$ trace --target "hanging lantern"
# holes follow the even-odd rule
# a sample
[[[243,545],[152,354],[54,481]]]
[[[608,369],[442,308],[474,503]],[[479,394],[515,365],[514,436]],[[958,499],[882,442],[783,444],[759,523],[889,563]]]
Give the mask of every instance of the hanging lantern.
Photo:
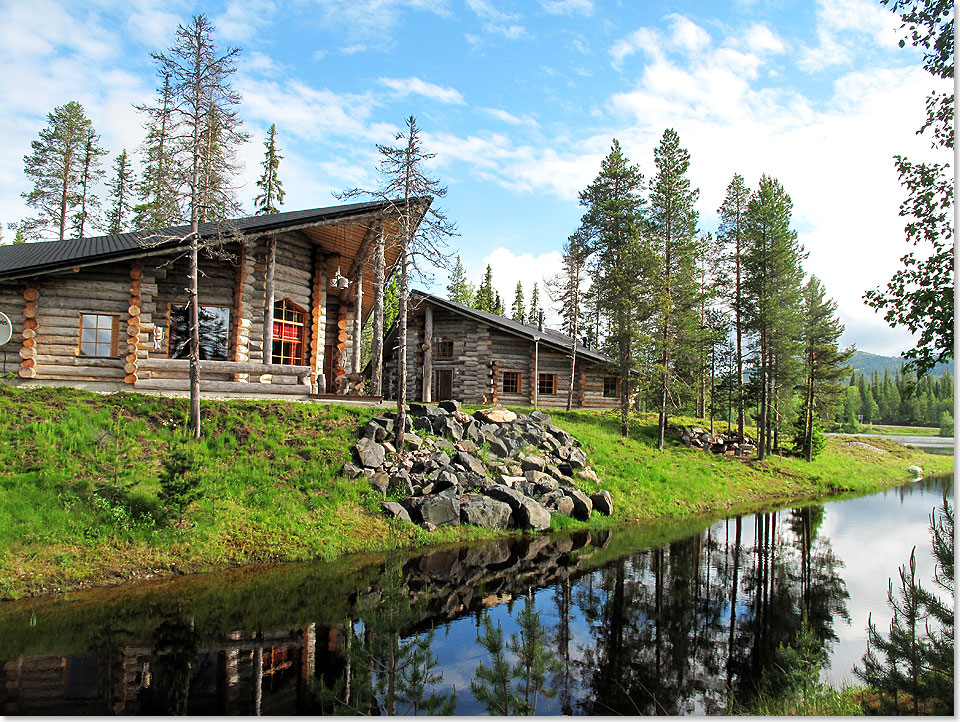
[[[338,265],[337,272],[331,280],[330,284],[332,288],[336,288],[343,289],[349,287],[349,280],[341,274],[340,266]]]

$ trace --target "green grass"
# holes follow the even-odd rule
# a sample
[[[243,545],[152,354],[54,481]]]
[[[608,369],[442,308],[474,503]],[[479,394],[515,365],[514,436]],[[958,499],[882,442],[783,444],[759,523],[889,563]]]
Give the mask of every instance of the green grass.
[[[862,433],[867,433],[889,435],[900,435],[929,436],[934,437],[939,436],[940,428],[934,427],[900,426],[872,424],[874,425],[864,425],[862,429]]]
[[[204,439],[198,445],[202,499],[190,508],[184,526],[172,524],[157,500],[162,459],[172,444],[182,441],[189,401],[132,394],[101,395],[69,389],[0,387],[0,598],[11,598],[180,573],[202,572],[260,562],[337,558],[349,552],[393,550],[492,537],[496,532],[470,527],[446,527],[430,533],[407,523],[388,521],[379,512],[380,497],[364,480],[348,481],[339,474],[359,427],[379,411],[373,408],[269,401],[210,401],[203,404]],[[688,450],[673,441],[665,454],[653,449],[650,419],[636,419],[633,439],[619,439],[616,417],[610,412],[554,412],[554,421],[581,439],[603,487],[613,492],[615,517],[579,522],[554,517],[554,529],[593,527],[668,517],[683,518],[733,507],[847,491],[863,492],[909,479],[905,467],[917,462],[929,472],[952,469],[952,457],[933,457],[878,438],[876,445],[890,450],[882,457],[844,446],[838,437],[831,437],[825,457],[809,465],[793,458],[747,463]],[[595,491],[594,484],[582,483],[584,491]]]

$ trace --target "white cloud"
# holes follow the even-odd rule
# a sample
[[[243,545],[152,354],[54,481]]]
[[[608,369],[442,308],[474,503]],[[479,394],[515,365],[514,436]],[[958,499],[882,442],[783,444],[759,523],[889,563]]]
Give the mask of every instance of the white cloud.
[[[467,5],[477,17],[484,21],[484,29],[487,33],[499,35],[509,40],[517,40],[528,36],[525,26],[519,23],[520,15],[503,11],[496,7],[486,0],[466,0]],[[468,36],[468,41],[474,43]]]
[[[417,77],[399,78],[390,78],[380,77],[379,82],[391,89],[399,97],[405,97],[412,94],[419,95],[441,103],[460,104],[465,103],[462,94],[454,88],[442,86],[427,82]]]
[[[671,46],[688,54],[698,52],[710,44],[710,36],[706,31],[682,15],[672,14],[667,17],[672,26],[670,40]]]
[[[562,257],[560,251],[553,251],[537,254],[527,252],[518,254],[503,246],[496,246],[476,267],[468,265],[467,270],[469,280],[476,285],[481,280],[487,264],[491,265],[491,270],[494,287],[500,293],[501,299],[508,313],[515,296],[517,281],[522,282],[525,298],[525,304],[528,311],[534,283],[538,284],[540,304],[545,312],[545,324],[555,327],[559,322],[559,316],[553,308],[544,286],[544,281],[560,273],[562,266]]]
[[[426,12],[442,17],[450,17],[451,13],[448,0],[352,0],[348,3],[341,0],[314,0],[314,5],[320,12],[322,25],[341,31],[347,40],[346,46],[357,51],[371,47],[381,48],[392,43],[394,33],[404,13],[411,10]]]
[[[503,109],[489,108],[483,108],[482,111],[488,114],[495,118],[511,125],[524,125],[532,127],[538,127],[538,121],[529,115],[519,116],[513,114]]]
[[[593,14],[594,10],[594,4],[592,0],[539,0],[541,6],[548,14],[578,15],[589,16]]]
[[[645,52],[652,60],[657,61],[663,58],[661,37],[655,30],[643,27],[635,31],[628,36],[616,42],[610,51],[613,61],[613,67],[618,68],[627,57],[641,51]]]
[[[817,0],[817,31],[818,45],[814,47],[802,46],[798,66],[807,73],[820,72],[833,66],[851,65],[862,47],[857,44],[858,39],[865,35],[870,37],[878,47],[895,48],[898,43],[898,16],[877,4],[864,0]]]
[[[276,5],[270,0],[229,0],[223,12],[214,19],[218,38],[235,43],[249,41],[255,36],[261,27],[272,22],[273,16],[277,9]]]

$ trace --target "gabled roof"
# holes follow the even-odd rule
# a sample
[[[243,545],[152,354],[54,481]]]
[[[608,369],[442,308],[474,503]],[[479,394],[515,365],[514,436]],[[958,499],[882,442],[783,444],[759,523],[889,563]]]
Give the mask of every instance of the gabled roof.
[[[533,340],[539,338],[540,343],[566,353],[570,352],[573,341],[571,337],[554,330],[520,323],[509,318],[473,308],[415,289],[411,294],[411,306],[426,302],[489,325],[511,334]],[[614,359],[606,355],[577,344],[577,356],[601,363],[615,363]]]
[[[29,276],[64,270],[81,265],[91,265],[141,256],[151,253],[170,251],[181,245],[190,228],[186,225],[165,228],[59,241],[38,242],[6,246],[0,246],[0,280]],[[200,240],[212,238],[227,227],[244,235],[286,230],[386,211],[390,204],[378,201],[239,218],[222,223],[200,223],[199,228]]]

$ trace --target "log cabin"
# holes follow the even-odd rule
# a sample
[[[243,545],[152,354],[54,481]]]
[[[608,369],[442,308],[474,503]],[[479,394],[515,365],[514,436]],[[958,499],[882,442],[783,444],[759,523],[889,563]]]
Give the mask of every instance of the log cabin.
[[[572,338],[554,330],[520,323],[505,317],[475,309],[420,291],[413,291],[410,297],[407,345],[407,387],[409,399],[427,402],[455,399],[465,403],[497,403],[516,406],[565,407],[569,388]],[[620,402],[620,380],[614,369],[614,359],[578,344],[572,406],[578,408],[615,408]],[[385,395],[395,398],[397,391],[397,327],[396,323],[385,340]]]
[[[372,312],[376,235],[393,240],[399,231],[399,220],[390,203],[370,202],[257,216],[200,225],[199,291],[201,394],[305,398],[337,392],[339,376],[360,371],[360,332],[363,320]],[[0,247],[0,309],[11,321],[14,337],[0,348],[0,371],[14,373],[26,385],[64,385],[104,391],[131,390],[160,393],[188,391],[187,255],[189,226],[95,237]],[[386,242],[384,256],[387,273],[397,264],[398,244]],[[415,223],[421,220],[429,201],[417,201]]]

